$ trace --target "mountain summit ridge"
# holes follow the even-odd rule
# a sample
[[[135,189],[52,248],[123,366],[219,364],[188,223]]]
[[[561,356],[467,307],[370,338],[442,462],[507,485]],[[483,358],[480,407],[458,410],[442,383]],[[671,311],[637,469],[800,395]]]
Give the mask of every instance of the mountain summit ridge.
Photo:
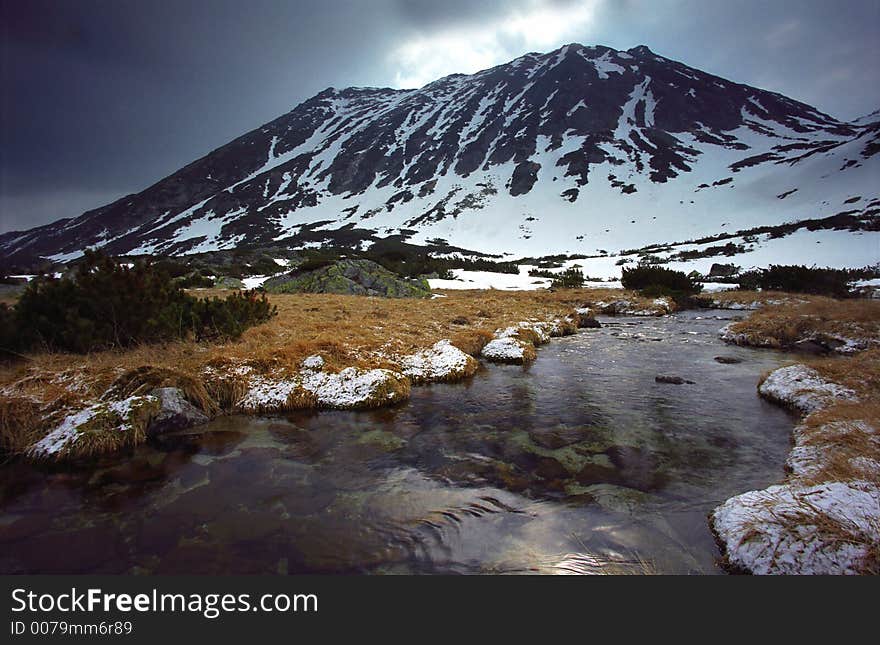
[[[114,254],[190,253],[248,245],[285,244],[295,248],[332,244],[363,248],[388,235],[425,245],[439,239],[469,250],[513,254],[591,253],[687,239],[732,230],[849,213],[872,228],[878,216],[877,172],[880,126],[876,121],[846,123],[780,94],[739,84],[658,55],[643,44],[625,51],[571,43],[546,54],[532,53],[471,75],[451,74],[417,89],[367,88],[327,88],[283,115],[196,160],[142,191],[81,215],[27,231],[0,235],[0,257],[11,266],[44,257],[61,261],[77,257],[85,247],[101,247]]]

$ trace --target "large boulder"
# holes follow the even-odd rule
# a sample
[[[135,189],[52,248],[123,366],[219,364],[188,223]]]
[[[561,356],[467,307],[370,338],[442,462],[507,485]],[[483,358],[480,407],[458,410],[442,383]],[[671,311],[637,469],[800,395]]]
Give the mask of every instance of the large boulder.
[[[376,263],[366,259],[342,259],[325,265],[312,268],[296,269],[285,275],[272,278],[263,284],[263,288],[270,293],[327,293],[392,297],[426,297],[430,295],[430,288],[426,280],[409,280],[395,274]]]

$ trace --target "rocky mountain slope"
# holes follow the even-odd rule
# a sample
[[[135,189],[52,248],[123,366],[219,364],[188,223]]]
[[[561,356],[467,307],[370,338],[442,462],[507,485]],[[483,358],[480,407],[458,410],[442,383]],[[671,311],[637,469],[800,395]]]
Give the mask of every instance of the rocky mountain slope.
[[[658,55],[643,46],[624,51],[571,44],[547,54],[532,54],[472,75],[452,75],[416,90],[363,88],[327,89],[279,118],[227,144],[137,194],[79,216],[27,231],[0,235],[0,257],[5,265],[19,265],[43,257],[64,261],[78,256],[85,246],[102,247],[115,254],[165,253],[182,254],[249,245],[284,244],[294,248],[333,244],[364,249],[382,237],[397,236],[415,244],[447,243],[475,251],[537,256],[555,253],[595,254],[796,221],[841,216],[827,226],[873,237],[866,248],[880,248],[880,184],[880,113],[847,124],[784,96],[723,79]],[[812,263],[816,248],[805,248],[804,262]]]

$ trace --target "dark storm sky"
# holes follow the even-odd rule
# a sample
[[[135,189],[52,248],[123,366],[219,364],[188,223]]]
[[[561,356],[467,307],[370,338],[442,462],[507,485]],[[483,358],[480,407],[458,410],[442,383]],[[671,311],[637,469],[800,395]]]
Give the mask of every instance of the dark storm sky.
[[[417,86],[448,73],[476,71],[531,51],[549,51],[565,43],[604,44],[623,50],[644,43],[658,53],[730,79],[786,94],[842,119],[855,118],[880,107],[880,0],[740,0],[733,2],[702,0],[347,0],[0,0],[0,73],[2,77],[0,161],[0,231],[25,228],[75,215],[147,186],[224,143],[292,109],[298,103],[328,86]]]

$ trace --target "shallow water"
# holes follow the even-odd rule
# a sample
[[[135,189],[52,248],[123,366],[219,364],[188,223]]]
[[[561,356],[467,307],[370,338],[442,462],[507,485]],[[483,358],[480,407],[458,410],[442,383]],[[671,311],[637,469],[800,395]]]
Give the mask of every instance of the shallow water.
[[[716,573],[718,552],[706,522],[708,512],[727,497],[781,480],[794,418],[756,396],[759,374],[794,358],[782,353],[727,346],[716,338],[724,317],[687,312],[670,317],[602,319],[606,326],[544,345],[531,367],[489,365],[467,382],[414,388],[409,403],[372,412],[305,412],[272,418],[227,417],[135,450],[125,462],[115,458],[98,468],[49,470],[18,463],[0,467],[0,573],[221,573],[372,572],[376,573],[611,572]],[[695,383],[678,385],[654,382],[658,374],[681,376]],[[715,356],[739,357],[741,364],[720,364]]]

